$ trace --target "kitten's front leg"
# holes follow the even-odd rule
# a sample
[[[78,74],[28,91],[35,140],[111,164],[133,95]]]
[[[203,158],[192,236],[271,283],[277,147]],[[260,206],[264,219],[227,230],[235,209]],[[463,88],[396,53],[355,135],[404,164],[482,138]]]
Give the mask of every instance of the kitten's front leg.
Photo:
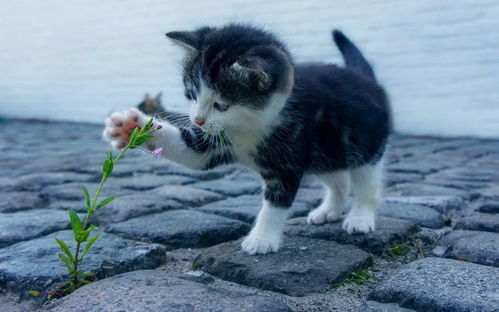
[[[247,237],[246,236],[241,245],[244,251],[251,255],[258,254],[265,254],[271,252],[277,252],[280,246],[283,231],[287,218],[289,210],[297,191],[299,184],[299,178],[290,178],[294,181],[286,181],[270,182],[266,181],[265,193],[265,197],[263,201],[263,205],[258,215],[254,226]]]
[[[154,138],[145,143],[144,148],[152,151],[158,148],[163,148],[163,156],[171,160],[195,169],[203,169],[223,163],[227,163],[231,161],[230,155],[219,155],[216,151],[216,144],[209,144],[203,138],[204,132],[200,129],[178,128],[167,121],[154,119],[154,126],[162,126],[153,133]],[[123,113],[113,113],[106,121],[106,127],[103,133],[103,137],[110,142],[113,147],[119,149],[123,148],[128,144],[129,136],[132,130],[138,127],[143,127],[150,118],[135,108],[133,108]]]

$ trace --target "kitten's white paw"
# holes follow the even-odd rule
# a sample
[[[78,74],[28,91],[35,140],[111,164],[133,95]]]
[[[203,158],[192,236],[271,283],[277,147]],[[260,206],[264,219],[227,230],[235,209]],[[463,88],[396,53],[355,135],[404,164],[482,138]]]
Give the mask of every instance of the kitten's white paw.
[[[344,220],[343,225],[343,229],[349,233],[347,234],[358,233],[367,233],[375,230],[375,216],[374,212],[367,211],[359,212],[351,211]]]
[[[269,239],[269,238],[262,239],[255,236],[250,233],[243,241],[241,245],[243,250],[247,253],[251,255],[260,254],[266,254],[270,252],[277,252],[280,246],[280,239],[278,238]]]
[[[103,132],[103,138],[109,142],[110,142],[114,149],[119,149],[124,148],[128,143],[129,137],[134,128],[142,127],[147,121],[147,116],[135,108],[132,108],[124,112],[119,112],[113,113],[110,117],[106,119],[106,126]]]
[[[326,207],[319,206],[313,210],[309,213],[307,219],[307,223],[310,224],[318,225],[323,224],[326,222],[333,222],[337,221],[341,217],[341,213],[334,210],[325,208]]]

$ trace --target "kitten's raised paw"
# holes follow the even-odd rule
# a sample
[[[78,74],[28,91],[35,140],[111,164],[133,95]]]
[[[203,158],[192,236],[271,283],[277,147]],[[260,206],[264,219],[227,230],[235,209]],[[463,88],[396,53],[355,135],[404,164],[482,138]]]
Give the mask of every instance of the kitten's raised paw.
[[[349,233],[347,234],[360,233],[367,233],[375,230],[375,218],[374,213],[366,213],[368,212],[360,214],[358,213],[349,213],[343,222],[343,229]]]
[[[270,252],[277,252],[279,248],[280,244],[280,239],[264,239],[258,238],[250,234],[243,241],[241,245],[243,250],[247,253],[251,255],[260,254],[266,254]]]
[[[113,113],[110,117],[106,119],[106,126],[103,132],[103,138],[111,143],[114,149],[119,149],[124,148],[128,143],[129,137],[131,133],[135,128],[142,127],[146,122],[146,116],[138,110],[134,108],[132,108],[124,112],[119,112]]]

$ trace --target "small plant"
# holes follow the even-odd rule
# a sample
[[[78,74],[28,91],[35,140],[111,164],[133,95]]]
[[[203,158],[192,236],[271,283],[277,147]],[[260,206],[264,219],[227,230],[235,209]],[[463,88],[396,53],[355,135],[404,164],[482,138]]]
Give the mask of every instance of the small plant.
[[[369,281],[373,280],[374,278],[373,272],[369,269],[363,269],[352,273],[349,277],[345,282],[345,283],[349,283],[362,284]]]
[[[397,245],[393,246],[388,250],[387,254],[391,257],[398,257],[407,255],[411,250],[411,249],[408,245],[400,244],[402,245]]]
[[[137,148],[147,141],[155,137],[151,134],[162,127],[160,126],[153,128],[152,118],[141,128],[136,128],[131,132],[128,145],[114,158],[111,152],[108,153],[107,158],[103,163],[101,181],[93,197],[92,198],[86,186],[81,186],[85,200],[85,204],[87,212],[83,222],[74,210],[69,210],[69,217],[74,239],[76,243],[76,247],[73,253],[64,241],[58,238],[55,239],[62,252],[57,255],[67,268],[70,278],[55,291],[48,293],[49,299],[56,297],[62,297],[74,291],[80,287],[95,280],[95,276],[93,272],[84,271],[79,269],[79,265],[90,250],[96,241],[100,238],[101,234],[97,234],[91,237],[92,232],[98,227],[89,223],[92,216],[95,212],[112,202],[115,198],[114,196],[99,201],[99,197],[105,183],[111,174],[114,167],[124,154],[129,150]],[[163,149],[158,149],[152,152],[153,156],[159,157]],[[30,294],[35,295],[40,293],[36,291],[30,291]]]

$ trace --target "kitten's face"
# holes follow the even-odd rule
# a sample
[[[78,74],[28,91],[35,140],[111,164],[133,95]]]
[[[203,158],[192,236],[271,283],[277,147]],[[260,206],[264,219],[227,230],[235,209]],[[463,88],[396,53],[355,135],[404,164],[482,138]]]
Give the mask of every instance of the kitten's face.
[[[187,49],[187,54],[184,61],[184,77],[185,95],[191,102],[189,115],[192,122],[211,133],[217,133],[223,130],[239,130],[243,131],[268,124],[276,117],[293,85],[293,69],[290,56],[281,44],[271,35],[260,30],[245,26],[231,25],[220,29],[202,28],[193,32],[174,32],[166,35]]]

